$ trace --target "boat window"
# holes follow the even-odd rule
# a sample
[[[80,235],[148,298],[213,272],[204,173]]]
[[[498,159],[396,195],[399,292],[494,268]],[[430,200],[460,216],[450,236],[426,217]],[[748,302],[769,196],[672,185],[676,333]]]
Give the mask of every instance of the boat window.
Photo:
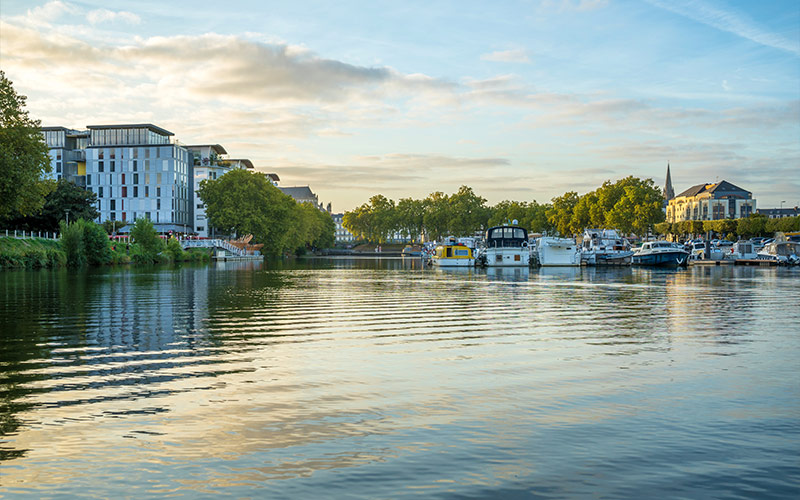
[[[526,237],[524,233],[524,230],[520,228],[514,228],[513,231],[513,236],[514,238],[523,239]]]
[[[455,256],[461,256],[468,257],[469,255],[469,250],[465,248],[463,249],[455,249],[454,254],[455,252]]]

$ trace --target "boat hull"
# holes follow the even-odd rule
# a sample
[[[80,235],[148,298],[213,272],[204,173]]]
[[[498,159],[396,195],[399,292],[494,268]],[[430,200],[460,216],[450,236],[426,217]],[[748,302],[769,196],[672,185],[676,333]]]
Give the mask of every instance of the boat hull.
[[[438,267],[473,267],[475,264],[475,260],[471,258],[467,259],[463,258],[439,258],[433,257],[431,260],[432,265]]]
[[[539,265],[543,267],[575,267],[580,266],[581,260],[581,255],[575,242],[567,239],[557,238],[541,238],[538,243],[538,257]]]
[[[634,265],[660,267],[674,267],[685,266],[689,255],[685,252],[677,252],[662,252],[639,255],[634,254],[632,260]]]
[[[485,267],[528,267],[530,260],[530,253],[527,247],[520,247],[518,248],[488,248],[485,252]]]

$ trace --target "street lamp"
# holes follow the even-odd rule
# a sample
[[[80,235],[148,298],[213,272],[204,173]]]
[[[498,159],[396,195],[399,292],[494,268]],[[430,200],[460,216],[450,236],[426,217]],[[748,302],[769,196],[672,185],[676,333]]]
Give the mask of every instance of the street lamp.
[[[65,209],[66,217],[66,224],[69,225],[69,215],[70,209]]]
[[[783,208],[783,205],[786,201],[785,200],[780,202],[781,204],[781,212]]]

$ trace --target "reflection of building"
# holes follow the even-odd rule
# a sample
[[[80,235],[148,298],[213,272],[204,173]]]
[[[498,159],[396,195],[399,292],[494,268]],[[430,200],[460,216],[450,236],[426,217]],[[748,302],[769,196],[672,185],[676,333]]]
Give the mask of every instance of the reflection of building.
[[[343,217],[343,213],[336,213],[331,215],[335,224],[335,244],[343,244],[352,243],[356,238],[342,225]]]
[[[63,127],[42,127],[42,132],[49,149],[51,172],[46,176],[54,180],[65,179],[86,188],[86,156],[85,151],[88,144],[89,132],[73,130]]]
[[[791,208],[783,208],[761,209],[757,209],[756,212],[761,215],[763,215],[771,219],[774,218],[779,218],[800,216],[800,207],[795,207]]]
[[[666,211],[666,222],[674,222],[690,220],[706,220],[733,219],[747,217],[755,212],[756,200],[752,198],[752,193],[723,180],[716,183],[696,185],[670,199]]]
[[[200,198],[196,194],[202,180],[215,180],[231,170],[238,169],[246,169],[253,170],[253,165],[251,161],[246,159],[232,159],[226,158],[227,152],[221,145],[215,144],[213,145],[198,145],[186,146],[192,156],[193,176],[193,217],[192,230],[202,237],[209,237],[210,231],[207,221],[205,206]]]

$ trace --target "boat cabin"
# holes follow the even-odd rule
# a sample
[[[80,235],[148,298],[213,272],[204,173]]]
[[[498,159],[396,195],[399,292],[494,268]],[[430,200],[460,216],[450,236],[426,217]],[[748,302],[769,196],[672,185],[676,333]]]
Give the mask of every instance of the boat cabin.
[[[472,253],[470,248],[461,244],[454,245],[444,245],[436,247],[435,253],[435,257],[439,259],[447,258],[468,259],[472,259]]]
[[[486,248],[493,248],[504,247],[517,248],[528,245],[528,234],[526,229],[516,226],[496,226],[488,229],[486,233]]]

